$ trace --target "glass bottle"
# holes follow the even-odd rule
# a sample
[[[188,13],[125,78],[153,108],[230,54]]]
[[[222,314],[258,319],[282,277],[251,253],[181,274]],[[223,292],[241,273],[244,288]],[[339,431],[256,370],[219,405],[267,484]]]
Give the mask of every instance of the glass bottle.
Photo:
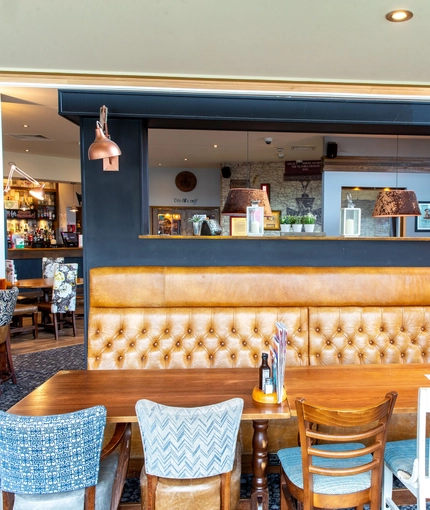
[[[259,369],[259,389],[263,391],[264,393],[265,389],[265,383],[267,378],[270,378],[270,368],[268,364],[268,354],[266,353],[262,353],[262,362]]]

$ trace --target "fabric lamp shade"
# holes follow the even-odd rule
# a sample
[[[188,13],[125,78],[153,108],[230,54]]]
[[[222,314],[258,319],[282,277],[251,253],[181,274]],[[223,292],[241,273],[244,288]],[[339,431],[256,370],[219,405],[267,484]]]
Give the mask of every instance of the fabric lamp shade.
[[[379,193],[377,200],[375,204],[372,216],[375,217],[390,217],[413,216],[420,216],[421,212],[418,203],[415,192],[411,190],[386,190]]]
[[[247,208],[251,206],[253,202],[258,202],[259,206],[264,208],[264,216],[271,216],[272,212],[266,191],[249,188],[234,188],[229,191],[222,213],[222,214],[229,215],[240,216],[238,215],[246,216]]]

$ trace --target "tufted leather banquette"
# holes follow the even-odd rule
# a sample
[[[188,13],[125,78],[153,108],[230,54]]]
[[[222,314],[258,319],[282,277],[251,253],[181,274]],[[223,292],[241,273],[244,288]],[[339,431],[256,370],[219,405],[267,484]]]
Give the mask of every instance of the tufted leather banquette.
[[[427,268],[313,267],[104,267],[90,269],[89,287],[90,303],[88,326],[88,369],[146,369],[240,367],[259,366],[262,352],[267,351],[275,330],[275,321],[282,320],[288,327],[287,365],[369,363],[413,363],[430,362],[430,272]],[[270,451],[293,445],[298,440],[294,421],[270,423],[269,431]],[[393,419],[404,421],[392,429],[390,440],[405,437],[414,427],[414,417],[397,415]],[[252,425],[245,422],[242,427],[244,453],[252,452]]]

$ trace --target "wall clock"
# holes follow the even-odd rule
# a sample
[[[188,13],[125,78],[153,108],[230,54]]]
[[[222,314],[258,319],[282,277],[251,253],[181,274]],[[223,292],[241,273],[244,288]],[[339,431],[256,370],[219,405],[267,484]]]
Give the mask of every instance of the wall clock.
[[[189,192],[193,190],[196,186],[197,182],[197,178],[192,172],[188,171],[183,171],[176,175],[175,184],[177,188],[181,191],[185,192]]]

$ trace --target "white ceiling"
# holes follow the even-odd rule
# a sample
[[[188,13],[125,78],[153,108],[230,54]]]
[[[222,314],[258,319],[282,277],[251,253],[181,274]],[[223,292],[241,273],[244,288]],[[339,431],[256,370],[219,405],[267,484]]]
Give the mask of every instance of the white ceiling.
[[[323,153],[323,135],[284,133],[237,132],[223,131],[154,130],[149,131],[149,166],[204,168],[218,167],[223,163],[237,163],[245,161],[280,161],[278,154],[282,151],[285,160],[308,159],[319,159]],[[80,159],[79,139],[79,127],[58,115],[57,89],[51,88],[0,87],[2,101],[3,151],[22,153],[29,150],[29,154]],[[23,136],[40,135],[49,139],[32,141],[19,139],[10,135],[19,135]],[[267,144],[265,138],[272,138],[272,142]],[[297,149],[293,146],[306,147]]]
[[[3,151],[23,152],[27,149],[33,154],[79,159],[79,128],[57,114],[57,83],[92,84],[99,89],[115,80],[116,87],[125,87],[138,78],[180,78],[218,80],[219,88],[228,88],[231,80],[253,81],[256,89],[263,92],[268,84],[294,89],[293,82],[301,82],[301,91],[319,84],[329,96],[339,84],[366,85],[369,93],[383,94],[385,87],[397,87],[397,94],[415,93],[425,100],[430,100],[430,55],[426,49],[430,46],[430,2],[425,0],[316,0],[219,0],[212,2],[197,0],[128,0],[117,2],[75,0],[65,8],[63,2],[36,2],[32,0],[2,3],[0,21],[0,91],[2,95]],[[282,148],[286,159],[318,159],[323,153],[322,135],[274,133],[241,133],[202,131],[196,132],[152,130],[149,137],[151,166],[215,167],[223,162],[260,161],[279,161],[277,148]],[[385,18],[385,13],[400,7],[411,10],[415,16],[407,23],[390,23]],[[10,134],[44,135],[49,141],[25,141],[13,139]],[[312,151],[291,151],[291,145],[308,145],[317,147]],[[35,88],[33,79],[37,72],[39,83],[51,84],[53,88]],[[264,143],[264,137],[273,137],[271,146]]]

